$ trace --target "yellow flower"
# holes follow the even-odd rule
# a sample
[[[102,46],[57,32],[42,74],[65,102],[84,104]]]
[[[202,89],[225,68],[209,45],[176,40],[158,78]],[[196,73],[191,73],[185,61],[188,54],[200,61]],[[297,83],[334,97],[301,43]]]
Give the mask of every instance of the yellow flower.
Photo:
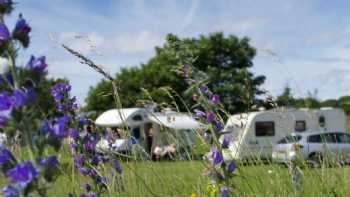
[[[196,197],[196,193],[194,192],[192,192],[190,196],[191,197]]]

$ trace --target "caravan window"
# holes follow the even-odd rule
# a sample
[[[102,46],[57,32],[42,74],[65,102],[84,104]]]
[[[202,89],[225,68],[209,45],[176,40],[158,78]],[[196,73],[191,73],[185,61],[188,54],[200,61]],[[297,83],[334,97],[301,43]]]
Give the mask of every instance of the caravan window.
[[[142,116],[140,115],[136,115],[131,118],[135,121],[142,121]]]
[[[256,122],[255,125],[255,130],[256,136],[260,137],[267,136],[274,136],[275,134],[275,125],[273,121],[265,121],[263,122]]]
[[[302,132],[306,130],[306,122],[303,120],[298,120],[300,121],[296,121],[295,124],[295,131],[300,132]]]

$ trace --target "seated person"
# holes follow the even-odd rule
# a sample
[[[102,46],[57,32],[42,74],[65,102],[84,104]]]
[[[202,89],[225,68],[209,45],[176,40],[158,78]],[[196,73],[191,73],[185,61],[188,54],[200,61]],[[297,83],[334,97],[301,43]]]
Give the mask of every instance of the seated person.
[[[173,155],[176,151],[176,145],[177,144],[173,143],[172,144],[165,146],[162,147],[158,146],[155,147],[153,153],[155,156],[158,161],[160,158],[169,157],[169,159],[174,159],[173,156]]]

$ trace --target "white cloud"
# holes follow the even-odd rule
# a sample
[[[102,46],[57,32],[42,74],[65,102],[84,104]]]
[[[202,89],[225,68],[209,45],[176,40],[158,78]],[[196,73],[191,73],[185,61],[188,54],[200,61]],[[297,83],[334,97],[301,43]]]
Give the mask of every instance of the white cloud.
[[[85,35],[74,32],[64,32],[59,35],[58,38],[59,43],[65,44],[78,51],[84,54],[88,54],[94,51],[105,43],[105,38],[101,36],[96,33],[92,33]]]
[[[213,26],[213,31],[221,31],[229,33],[247,33],[253,30],[256,30],[262,27],[268,23],[268,20],[265,18],[247,18],[249,19],[245,19],[235,22],[223,22]]]
[[[111,48],[114,52],[127,53],[138,53],[149,52],[153,50],[155,46],[160,46],[163,42],[163,37],[146,30],[144,30],[134,34],[125,34],[118,37],[113,41]]]

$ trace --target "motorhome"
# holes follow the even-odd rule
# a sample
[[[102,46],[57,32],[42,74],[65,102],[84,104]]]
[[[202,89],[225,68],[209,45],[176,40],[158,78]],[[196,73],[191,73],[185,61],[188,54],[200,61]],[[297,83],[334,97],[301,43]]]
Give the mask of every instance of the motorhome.
[[[147,153],[152,153],[156,146],[160,147],[168,145],[174,142],[179,150],[189,150],[195,145],[195,130],[200,128],[200,123],[190,116],[184,113],[176,112],[169,110],[165,110],[162,112],[155,112],[146,108],[124,108],[122,109],[112,109],[103,113],[96,119],[95,124],[100,127],[111,128],[116,132],[120,131],[125,132],[131,132],[118,137],[112,145],[113,150],[118,151],[130,151],[134,145],[140,147]],[[101,141],[98,148],[104,150],[109,149],[107,141]]]
[[[279,140],[287,134],[294,132],[322,131],[329,132],[346,132],[346,115],[342,109],[332,108],[310,109],[277,108],[276,109],[266,110],[254,112],[238,114],[231,116],[228,120],[225,126],[224,131],[230,140],[230,144],[224,151],[224,157],[226,160],[234,158],[243,160],[250,159],[267,159],[271,158],[273,145]],[[222,140],[224,135],[219,139]]]

